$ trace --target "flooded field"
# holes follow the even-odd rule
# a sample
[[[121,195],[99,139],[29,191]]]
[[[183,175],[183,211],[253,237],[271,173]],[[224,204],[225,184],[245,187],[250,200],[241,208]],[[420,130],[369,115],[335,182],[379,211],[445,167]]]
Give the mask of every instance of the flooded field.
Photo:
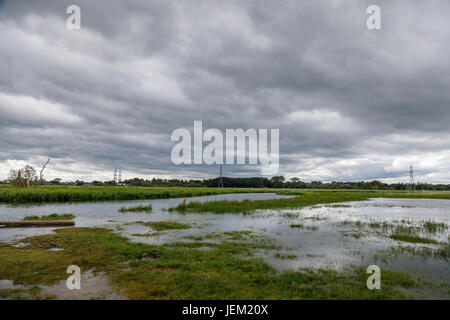
[[[138,201],[58,204],[47,204],[36,206],[22,206],[0,205],[0,218],[5,221],[21,220],[28,215],[45,215],[53,213],[71,213],[75,215],[76,227],[106,227],[136,242],[158,245],[178,243],[219,243],[225,240],[251,241],[268,244],[254,249],[255,253],[278,271],[309,269],[328,269],[343,271],[353,267],[365,268],[374,264],[384,268],[405,272],[415,278],[425,279],[439,286],[450,284],[450,272],[448,256],[450,201],[435,199],[389,199],[381,198],[335,204],[318,205],[292,210],[261,210],[248,214],[180,213],[167,209],[178,206],[184,198]],[[23,245],[20,240],[31,235],[51,233],[56,228],[23,228],[19,229],[0,229],[0,241]],[[191,198],[186,201],[241,200],[273,199],[287,197],[271,194],[229,194],[223,195]],[[137,212],[119,212],[119,208],[151,204],[151,213]],[[159,230],[153,222],[178,222],[187,228],[163,228]],[[439,298],[449,298],[448,289],[434,293]],[[197,245],[200,250],[216,250],[209,245]]]

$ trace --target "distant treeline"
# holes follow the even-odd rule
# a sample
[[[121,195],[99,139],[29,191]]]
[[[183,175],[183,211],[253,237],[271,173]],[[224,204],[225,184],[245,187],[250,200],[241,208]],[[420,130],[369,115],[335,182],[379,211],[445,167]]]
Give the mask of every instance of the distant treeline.
[[[275,176],[270,179],[262,177],[237,178],[223,177],[223,186],[227,188],[284,188],[307,189],[348,189],[383,190],[407,190],[411,187],[406,183],[397,183],[387,184],[376,180],[368,182],[361,181],[357,182],[331,182],[327,183],[319,181],[304,182],[294,177],[289,181],[285,181],[285,178],[281,176]],[[121,182],[125,185],[147,187],[217,187],[219,184],[219,178],[199,180],[163,179],[155,178],[148,180],[138,178],[134,178]],[[434,184],[418,183],[414,185],[414,190],[450,190],[450,185],[440,184]],[[114,185],[114,181],[103,182],[93,181],[92,185]],[[79,181],[76,184],[81,185],[84,183]]]

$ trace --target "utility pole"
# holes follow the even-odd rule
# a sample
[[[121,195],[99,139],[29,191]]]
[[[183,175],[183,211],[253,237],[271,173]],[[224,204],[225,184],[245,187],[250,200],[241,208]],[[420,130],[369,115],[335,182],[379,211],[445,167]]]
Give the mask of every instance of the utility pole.
[[[115,167],[113,180],[116,185],[117,183],[117,167]]]
[[[415,186],[414,188],[414,176],[413,167],[411,164],[410,169],[410,176],[409,189],[410,191],[414,190]]]
[[[223,184],[222,169],[222,165],[220,165],[220,173],[218,186],[219,188],[223,188]]]

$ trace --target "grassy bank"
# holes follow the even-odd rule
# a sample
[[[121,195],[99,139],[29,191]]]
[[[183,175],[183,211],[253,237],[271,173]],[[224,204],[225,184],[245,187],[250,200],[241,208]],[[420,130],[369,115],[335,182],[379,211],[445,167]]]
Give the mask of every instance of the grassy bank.
[[[72,214],[49,214],[51,215],[38,216],[32,215],[34,216],[25,216],[23,219],[23,221],[47,221],[66,220],[71,220],[75,219],[75,216]]]
[[[450,192],[425,192],[415,193],[403,192],[367,191],[312,191],[304,192],[296,190],[281,190],[277,193],[295,195],[291,198],[263,200],[253,200],[233,201],[225,200],[221,201],[197,202],[193,201],[186,204],[183,203],[176,207],[170,209],[168,211],[210,213],[247,213],[261,209],[291,209],[304,207],[319,204],[335,203],[351,201],[359,201],[366,200],[370,198],[421,198],[444,199],[450,199]]]
[[[67,278],[66,268],[70,265],[78,265],[84,273],[89,270],[103,272],[110,280],[115,291],[130,299],[398,299],[407,298],[403,289],[421,287],[421,283],[405,274],[386,270],[382,271],[383,283],[383,290],[368,290],[366,286],[367,275],[365,270],[357,269],[347,273],[325,270],[314,271],[308,270],[278,273],[260,258],[252,257],[253,251],[264,243],[260,241],[229,240],[211,244],[202,241],[178,243],[162,246],[130,242],[125,238],[105,229],[89,228],[68,228],[56,230],[55,234],[41,235],[23,240],[28,246],[20,247],[4,244],[0,244],[0,279],[8,279],[25,287],[0,290],[0,296],[8,298],[50,298],[41,295],[39,285],[44,284],[51,285]],[[65,250],[59,251],[49,251],[55,246]],[[200,250],[199,248],[208,246],[213,250]],[[267,251],[275,247],[266,245]]]
[[[408,198],[425,198],[450,199],[450,192],[442,191],[418,191],[414,192],[400,191],[382,191],[332,190],[294,189],[239,188],[208,188],[174,187],[149,187],[105,186],[100,187],[90,186],[40,186],[29,188],[21,188],[9,186],[0,186],[0,202],[13,203],[73,202],[82,201],[99,201],[132,200],[176,198],[238,193],[257,193],[274,192],[281,195],[304,195],[305,197],[312,194],[320,197],[321,194],[326,194],[333,198],[333,194],[358,200],[364,197],[385,197]],[[283,202],[289,206],[288,202]]]
[[[129,200],[154,199],[202,196],[223,194],[236,193],[271,192],[271,189],[252,189],[230,188],[195,188],[173,187],[134,187],[118,186],[106,187],[84,186],[40,186],[29,188],[22,188],[7,186],[0,186],[0,202],[15,203],[31,203],[54,202],[98,201]]]
[[[150,213],[152,210],[152,206],[150,205],[145,205],[147,206],[139,205],[141,206],[131,207],[121,207],[118,211],[123,213],[130,212],[143,212]]]

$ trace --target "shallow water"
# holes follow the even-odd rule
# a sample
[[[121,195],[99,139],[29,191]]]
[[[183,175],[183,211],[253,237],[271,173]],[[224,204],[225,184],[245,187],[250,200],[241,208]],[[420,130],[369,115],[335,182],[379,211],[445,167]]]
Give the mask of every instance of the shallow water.
[[[166,212],[168,208],[178,206],[185,198],[173,198],[171,199],[137,200],[121,201],[93,202],[54,203],[33,205],[20,205],[0,204],[0,221],[21,221],[25,216],[34,215],[40,216],[55,213],[61,214],[64,213],[71,213],[76,216],[75,221],[76,227],[82,227],[105,226],[119,223],[139,221],[153,221],[189,218],[186,216],[181,216]],[[247,199],[252,200],[284,198],[289,197],[270,193],[256,193],[252,194],[228,194],[187,198],[186,202],[195,201],[236,200],[242,200]],[[55,228],[0,228],[0,241],[12,241],[31,236],[51,233]],[[150,214],[140,212],[132,213],[122,213],[118,211],[121,207],[131,207],[151,204],[153,209]]]
[[[135,241],[153,244],[160,244],[179,241],[195,241],[184,238],[190,235],[196,236],[230,231],[249,230],[260,236],[272,239],[284,247],[278,252],[292,255],[289,259],[274,258],[275,251],[263,250],[256,252],[278,270],[305,268],[329,268],[341,270],[354,266],[368,267],[373,264],[394,270],[405,271],[415,276],[439,283],[450,283],[449,261],[443,258],[413,254],[405,252],[394,255],[392,248],[437,249],[440,245],[430,244],[415,244],[393,240],[383,233],[377,233],[370,229],[363,232],[351,225],[342,225],[342,222],[356,221],[365,222],[387,222],[394,225],[407,221],[408,225],[414,225],[429,220],[450,225],[450,201],[431,199],[384,199],[380,198],[357,202],[349,202],[336,205],[322,205],[293,210],[264,210],[249,214],[183,214],[166,211],[170,207],[176,206],[184,200],[179,198],[150,200],[62,204],[49,204],[31,207],[0,205],[0,220],[20,220],[26,215],[40,215],[54,213],[74,213],[77,217],[75,221],[77,227],[108,226]],[[164,221],[168,220],[191,224],[194,228],[161,232],[158,236],[135,236],[153,233],[152,229],[132,222],[141,221]],[[24,229],[0,229],[0,241],[11,241],[20,239],[26,236],[51,232],[54,228],[28,228]],[[205,201],[229,199],[235,200],[250,199],[268,199],[284,197],[271,194],[235,194],[191,198],[187,201]],[[152,213],[121,213],[117,210],[123,206],[127,207],[150,204],[154,207]],[[448,229],[431,234],[419,234],[448,245],[449,234]],[[292,228],[290,224],[302,224],[303,228]]]

